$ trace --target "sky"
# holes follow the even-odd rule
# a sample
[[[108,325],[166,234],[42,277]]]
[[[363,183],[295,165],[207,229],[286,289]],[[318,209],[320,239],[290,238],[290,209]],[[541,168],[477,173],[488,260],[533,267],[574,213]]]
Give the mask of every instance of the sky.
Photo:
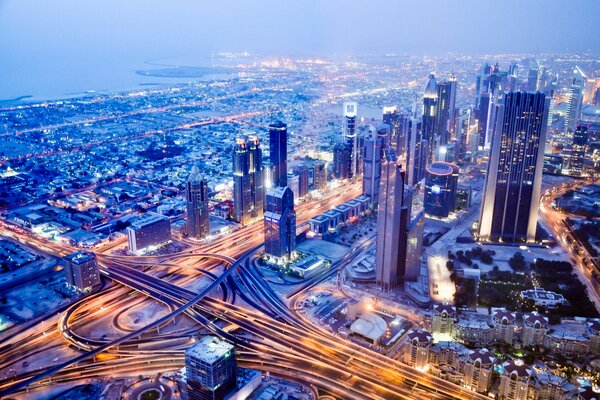
[[[428,1],[384,0],[160,0],[0,0],[0,100],[8,85],[5,80],[21,82],[29,77],[40,78],[46,70],[50,79],[66,73],[76,80],[80,75],[88,77],[90,68],[103,72],[116,71],[126,64],[132,69],[150,58],[181,56],[204,56],[221,51],[245,51],[266,53],[270,55],[341,55],[388,52],[432,55],[449,52],[474,55],[504,53],[559,52],[600,52],[598,36],[600,0],[432,0]]]

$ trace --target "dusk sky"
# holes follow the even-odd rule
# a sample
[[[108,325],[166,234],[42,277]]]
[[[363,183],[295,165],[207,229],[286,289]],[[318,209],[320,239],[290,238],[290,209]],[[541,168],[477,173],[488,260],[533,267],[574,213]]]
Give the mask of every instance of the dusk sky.
[[[92,89],[111,89],[131,87],[132,71],[149,67],[143,62],[156,58],[171,58],[171,62],[196,65],[201,62],[195,60],[220,51],[244,51],[265,53],[269,55],[309,55],[344,56],[352,54],[394,52],[399,54],[430,55],[448,52],[477,55],[507,53],[600,51],[600,43],[597,39],[597,24],[600,13],[600,1],[590,0],[560,1],[556,0],[460,1],[402,1],[386,0],[364,1],[353,0],[339,1],[224,0],[212,2],[193,0],[158,1],[154,0],[58,0],[52,1],[0,0],[0,99],[29,95],[47,97]]]
[[[455,51],[464,53],[537,52],[600,50],[596,25],[600,16],[600,2],[593,0],[560,1],[556,0],[460,1],[397,1],[391,0],[359,1],[355,0],[337,1],[226,0],[213,2],[192,0],[157,1],[153,0],[96,0],[88,1],[70,0],[48,1],[0,0],[0,57],[4,62],[14,56],[23,57],[24,52],[33,60],[60,53],[66,46],[83,54],[93,52],[117,57],[124,54],[147,56],[195,52],[204,54],[221,50],[242,50],[281,53],[301,53],[390,51],[424,53]]]

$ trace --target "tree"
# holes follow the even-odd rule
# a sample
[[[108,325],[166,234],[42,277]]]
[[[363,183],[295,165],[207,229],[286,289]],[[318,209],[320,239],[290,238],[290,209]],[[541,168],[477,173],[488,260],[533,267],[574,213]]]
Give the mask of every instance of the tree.
[[[485,251],[481,253],[480,259],[482,263],[487,264],[492,264],[493,260],[492,256],[489,252]]]
[[[509,260],[509,264],[513,270],[520,271],[526,268],[526,262],[524,257],[522,253],[520,252],[516,252]]]

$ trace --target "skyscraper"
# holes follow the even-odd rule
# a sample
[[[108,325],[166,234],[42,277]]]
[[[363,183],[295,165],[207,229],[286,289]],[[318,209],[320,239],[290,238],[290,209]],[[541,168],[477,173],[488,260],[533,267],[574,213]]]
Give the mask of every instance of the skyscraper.
[[[186,380],[188,396],[189,400],[223,400],[232,392],[237,388],[237,365],[233,346],[223,340],[213,336],[203,336],[200,340],[185,352]]]
[[[495,106],[497,115],[494,131],[487,173],[479,227],[479,236],[482,241],[534,242],[535,238],[542,176],[544,147],[548,113],[548,103],[543,93],[510,92],[505,95],[503,104]]]
[[[476,116],[478,121],[477,130],[479,141],[478,146],[483,149],[489,141],[486,135],[487,131],[489,111],[491,104],[490,94],[486,92],[480,95],[479,103],[479,107],[476,111]]]
[[[342,133],[343,137],[343,142],[346,146],[349,155],[348,164],[348,177],[351,178],[355,177],[358,173],[360,167],[358,165],[359,161],[359,139],[356,125],[357,119],[358,104],[355,102],[344,102],[343,105]]]
[[[444,146],[448,144],[455,129],[455,115],[456,93],[457,84],[455,76],[453,75],[448,79],[437,84],[437,100],[436,123],[435,129],[440,136],[440,145]]]
[[[564,160],[562,170],[563,174],[574,176],[581,176],[584,170],[584,166],[588,141],[588,126],[579,124],[573,133],[573,137],[570,146],[562,151]]]
[[[313,189],[323,192],[327,191],[327,166],[325,162],[320,160],[315,160],[313,164]]]
[[[422,139],[427,143],[427,148],[424,154],[425,160],[425,164],[431,163],[434,159],[435,152],[440,141],[439,132],[437,128],[437,118],[436,113],[438,110],[438,96],[436,79],[434,75],[430,74],[425,90],[423,98],[422,129]]]
[[[345,143],[339,143],[334,146],[334,161],[333,170],[334,176],[338,179],[348,179],[352,176],[351,173],[351,148]]]
[[[287,186],[287,125],[281,121],[277,121],[269,126],[270,161],[273,166],[273,177],[272,186]]]
[[[407,156],[409,144],[410,132],[412,125],[412,121],[409,115],[405,114],[398,114],[396,106],[385,106],[383,109],[383,123],[390,125],[390,132],[386,141],[388,146],[395,149],[397,156],[408,165],[408,156]]]
[[[186,227],[187,235],[192,238],[200,239],[210,235],[209,204],[207,184],[201,177],[198,167],[194,165],[188,178],[186,186],[186,200],[187,220]]]
[[[242,138],[238,138],[234,147],[233,157],[234,197],[234,219],[239,223],[244,225],[255,219],[263,217],[264,201],[264,184],[262,162],[262,151],[260,148],[258,137],[252,136],[246,139]]]
[[[426,214],[440,218],[445,218],[456,209],[456,192],[458,181],[458,177],[459,167],[453,164],[438,161],[427,167],[427,173],[425,183],[424,208]]]
[[[564,129],[571,132],[575,130],[580,118],[583,99],[584,88],[587,80],[587,77],[583,71],[577,66],[576,66],[573,72],[573,76],[571,86],[569,90],[569,95],[567,105],[567,111],[565,117],[565,122]]]
[[[539,66],[536,61],[535,64],[531,66],[528,73],[527,86],[527,90],[531,92],[534,92],[540,89],[538,88],[539,72]]]
[[[269,257],[277,262],[290,260],[295,257],[296,237],[296,215],[294,209],[294,200],[292,190],[288,187],[282,187],[278,186],[271,189],[267,192],[266,201],[266,211],[264,217],[265,252]]]
[[[379,205],[377,219],[376,282],[382,289],[387,291],[397,286],[401,281],[405,279],[407,270],[406,266],[407,254],[408,230],[410,219],[412,201],[412,190],[405,186],[405,172],[397,162],[395,151],[387,148],[381,163],[381,177],[379,195]]]
[[[423,179],[425,175],[425,171],[427,148],[427,142],[423,137],[422,127],[423,125],[422,121],[411,120],[408,131],[409,135],[407,142],[408,146],[406,153],[406,162],[408,174],[408,180],[409,185],[413,186]]]
[[[378,203],[381,172],[381,160],[383,156],[384,147],[390,130],[388,124],[382,124],[376,128],[369,125],[367,137],[365,139],[364,163],[363,182],[363,194],[371,200],[371,206],[375,209]]]
[[[304,198],[308,194],[309,190],[309,171],[308,167],[301,165],[303,166],[298,166],[293,169],[294,174],[298,175],[299,179],[298,192],[298,198]]]

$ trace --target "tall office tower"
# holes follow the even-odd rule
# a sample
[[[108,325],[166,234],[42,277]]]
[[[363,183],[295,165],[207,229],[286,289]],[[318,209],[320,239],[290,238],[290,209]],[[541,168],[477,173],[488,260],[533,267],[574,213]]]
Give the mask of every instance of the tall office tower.
[[[186,227],[187,235],[192,238],[200,239],[210,235],[209,206],[208,191],[206,181],[202,179],[198,167],[194,165],[188,178],[186,186],[186,198],[187,220]]]
[[[80,290],[90,290],[101,283],[97,261],[94,254],[82,251],[78,251],[65,257],[66,262],[65,269],[67,281],[70,285],[77,287]]]
[[[367,137],[365,139],[364,171],[363,176],[363,194],[370,199],[372,209],[377,208],[379,197],[379,188],[381,173],[381,160],[388,135],[390,130],[388,124],[381,124],[382,126],[378,129],[369,125]]]
[[[265,252],[269,257],[277,262],[285,262],[294,259],[295,255],[296,239],[296,215],[294,209],[294,200],[292,190],[288,187],[282,187],[278,186],[268,190],[266,198],[266,211],[264,217]]]
[[[424,208],[426,214],[440,218],[445,218],[456,209],[456,193],[458,182],[459,168],[454,164],[443,162],[436,162],[427,167],[427,174],[425,182]]]
[[[327,164],[323,161],[319,160],[315,160],[313,164],[313,190],[317,190],[323,192],[327,191]]]
[[[440,141],[439,133],[437,130],[437,119],[436,112],[438,109],[438,97],[436,80],[433,74],[430,74],[425,90],[423,98],[422,129],[422,134],[423,140],[427,143],[426,158],[426,164],[431,163],[434,159],[435,152]]]
[[[476,78],[475,95],[475,108],[479,108],[479,102],[481,93],[487,92],[489,83],[488,84],[489,76],[491,72],[491,66],[486,63],[480,70]]]
[[[527,90],[531,92],[535,92],[535,91],[539,90],[538,83],[540,69],[539,71],[539,66],[536,61],[535,63],[529,70],[527,82]]]
[[[359,149],[359,139],[356,125],[357,119],[358,104],[355,102],[343,102],[342,134],[343,138],[342,143],[344,143],[348,149],[349,154],[348,167],[349,174],[348,178],[352,178],[358,175]]]
[[[490,105],[490,94],[486,92],[480,95],[479,104],[476,114],[478,121],[477,130],[479,141],[478,145],[480,148],[484,148],[486,143],[490,140],[486,137],[486,132],[488,124],[488,120]]]
[[[273,165],[271,162],[267,162],[263,164],[263,187],[264,193],[273,186]]]
[[[498,118],[496,120],[487,172],[484,195],[482,202],[479,235],[480,239],[486,241],[533,242],[535,238],[540,194],[548,111],[548,103],[542,93],[511,92],[506,94],[503,104],[496,106]]]
[[[408,147],[406,154],[406,165],[408,165],[408,176],[407,180],[410,186],[414,186],[424,178],[427,154],[428,144],[426,140],[424,140],[422,127],[423,123],[421,122],[411,121],[409,132]]]
[[[584,72],[577,66],[576,66],[573,72],[573,77],[569,91],[569,95],[567,105],[567,111],[565,117],[565,121],[564,130],[573,132],[578,124],[581,115],[581,111],[583,100],[583,93],[587,78]]]
[[[454,133],[455,115],[456,93],[457,84],[455,76],[453,75],[448,79],[436,85],[437,93],[437,104],[435,128],[436,132],[440,137],[441,145],[444,146],[448,144],[451,138],[451,134]]]
[[[300,182],[299,175],[292,173],[288,173],[288,177],[287,178],[288,182],[288,186],[291,190],[293,194],[294,200],[294,204],[298,204],[299,203],[300,195]]]
[[[402,129],[401,122],[402,116],[397,113],[397,106],[383,106],[383,123],[389,125],[390,129],[388,138],[386,140],[387,145],[395,149],[399,155],[400,153],[399,147],[403,145],[401,144],[407,145],[401,142],[405,142],[406,138],[402,139]]]
[[[588,78],[584,86],[583,103],[588,104],[592,104],[594,101],[595,94],[600,87],[600,78]]]
[[[583,172],[588,140],[588,126],[579,124],[573,134],[571,145],[567,148],[563,150],[563,166],[562,173],[566,175],[577,176],[581,176]]]
[[[381,163],[381,175],[379,195],[379,203],[377,221],[376,280],[383,290],[388,291],[395,287],[407,277],[407,266],[408,234],[412,202],[412,190],[405,183],[405,172],[397,162],[395,151],[391,149],[385,149],[384,156]]]
[[[351,150],[347,144],[343,143],[339,143],[334,146],[334,176],[338,179],[349,179],[351,176]]]
[[[269,126],[270,148],[270,161],[273,166],[273,181],[272,183],[273,187],[278,186],[282,187],[287,186],[287,125],[281,121],[277,121]]]
[[[304,198],[308,194],[309,190],[309,171],[308,167],[304,166],[299,166],[294,168],[293,169],[293,173],[297,175],[299,180],[298,187],[298,198]]]
[[[262,151],[257,137],[252,136],[247,139],[242,138],[238,138],[234,147],[233,157],[234,197],[234,219],[243,225],[248,223],[255,219],[262,217],[264,206],[264,189],[265,181],[263,177],[262,158]]]
[[[186,376],[186,381],[188,396],[188,400],[223,400],[237,388],[237,365],[233,345],[219,338],[212,336],[204,336],[195,344],[186,350],[185,354]]]

